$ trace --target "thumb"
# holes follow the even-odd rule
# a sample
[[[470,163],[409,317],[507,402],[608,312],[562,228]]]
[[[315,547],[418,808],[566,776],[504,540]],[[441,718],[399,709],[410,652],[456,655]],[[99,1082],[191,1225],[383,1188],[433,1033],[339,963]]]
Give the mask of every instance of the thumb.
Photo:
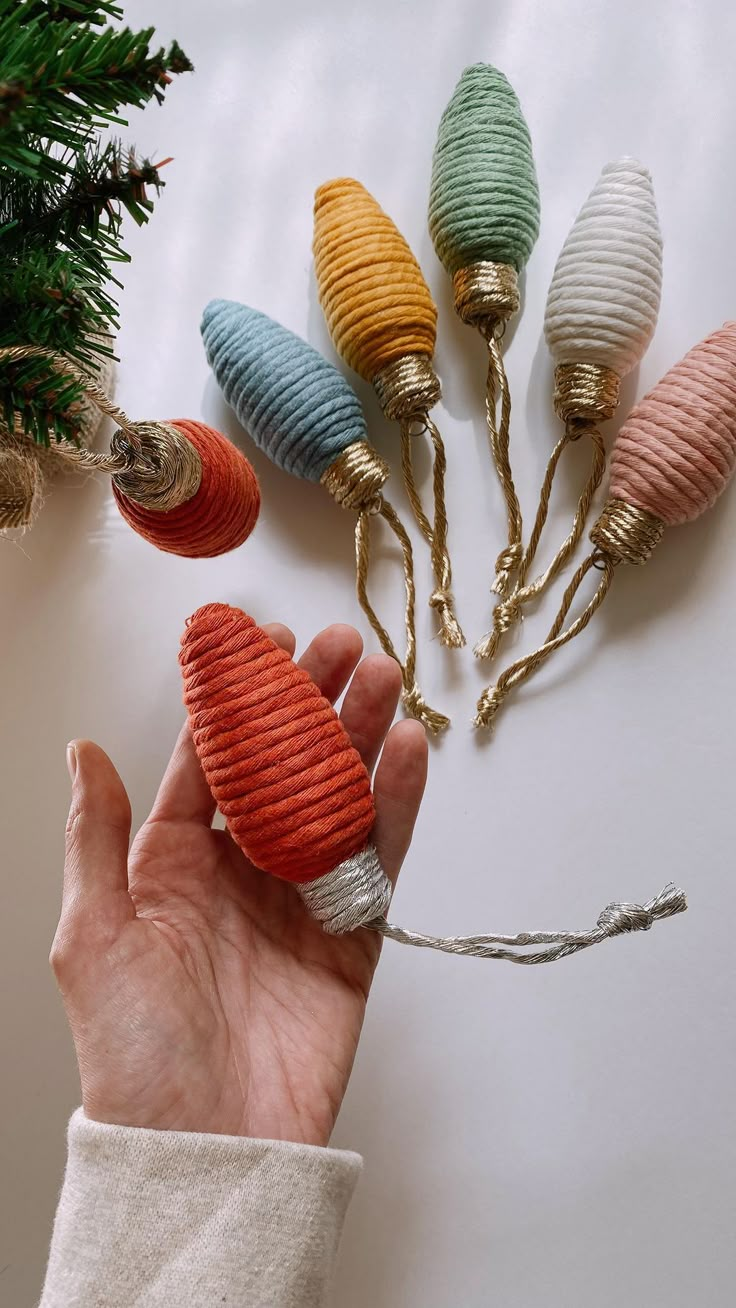
[[[112,942],[125,922],[135,917],[135,910],[129,895],[127,866],[131,821],[131,808],[125,788],[114,766],[103,750],[90,741],[74,741],[67,747],[67,761],[72,781],[72,800],[67,824],[62,909],[54,950],[57,955],[59,943],[74,935],[78,941],[90,944],[95,938],[102,945]]]

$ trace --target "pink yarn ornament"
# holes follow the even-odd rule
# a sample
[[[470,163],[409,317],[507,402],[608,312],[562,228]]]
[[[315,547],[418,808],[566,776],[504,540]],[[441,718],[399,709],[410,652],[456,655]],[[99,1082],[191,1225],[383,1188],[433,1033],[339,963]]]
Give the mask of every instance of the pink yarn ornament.
[[[484,691],[477,704],[476,726],[489,726],[509,692],[532,676],[550,655],[584,630],[609,591],[618,563],[644,564],[668,527],[691,521],[715,503],[736,470],[736,322],[729,322],[690,350],[632,411],[614,443],[609,497],[590,535],[595,549],[579,567],[564,593],[560,609],[543,646],[507,667],[495,684]],[[564,623],[582,580],[593,567],[602,573],[595,594],[580,614],[566,629]]]
[[[714,504],[736,469],[736,322],[729,322],[691,349],[633,410],[618,433],[611,460],[610,495],[654,515],[669,527],[693,520]]]

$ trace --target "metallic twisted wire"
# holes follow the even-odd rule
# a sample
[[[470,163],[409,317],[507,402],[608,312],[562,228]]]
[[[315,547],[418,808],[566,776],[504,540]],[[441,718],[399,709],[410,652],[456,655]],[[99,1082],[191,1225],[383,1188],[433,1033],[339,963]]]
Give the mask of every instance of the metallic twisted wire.
[[[644,904],[614,903],[608,905],[599,915],[595,928],[580,932],[558,931],[545,932],[541,931],[523,932],[513,936],[487,934],[455,937],[437,937],[409,931],[380,918],[365,925],[383,936],[401,943],[421,948],[428,948],[450,954],[505,961],[525,965],[534,965],[556,961],[618,935],[650,929],[654,923],[687,910],[685,893],[669,882],[658,895]],[[530,946],[543,946],[533,952],[516,952]]]

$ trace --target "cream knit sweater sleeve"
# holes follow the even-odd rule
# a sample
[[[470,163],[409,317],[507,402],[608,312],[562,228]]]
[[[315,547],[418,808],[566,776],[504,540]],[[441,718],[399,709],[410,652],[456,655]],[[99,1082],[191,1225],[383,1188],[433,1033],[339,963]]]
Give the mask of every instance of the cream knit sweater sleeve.
[[[224,1136],[148,1130],[90,1122],[79,1109],[70,1120],[66,1174],[56,1217],[41,1308],[220,1308],[321,1308],[326,1304],[344,1217],[362,1165],[358,1155],[326,1148]]]

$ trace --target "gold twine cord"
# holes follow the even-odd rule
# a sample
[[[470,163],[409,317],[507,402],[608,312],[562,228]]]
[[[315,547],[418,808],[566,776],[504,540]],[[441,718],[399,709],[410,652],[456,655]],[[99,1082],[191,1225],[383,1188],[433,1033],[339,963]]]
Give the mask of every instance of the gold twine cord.
[[[132,422],[95,381],[72,362],[59,354],[35,345],[0,348],[0,358],[19,362],[30,357],[40,357],[73,378],[102,413],[111,418],[119,429],[113,435],[109,454],[91,451],[65,438],[53,441],[50,448],[68,465],[77,469],[110,474],[123,493],[144,507],[166,511],[190,500],[198,489],[201,478],[201,461],[195,448],[175,426],[160,422]],[[30,437],[21,437],[23,451],[28,459],[37,458],[35,443]]]
[[[479,727],[489,727],[499,709],[511,690],[529,679],[553,652],[569,642],[585,629],[602,603],[612,584],[616,561],[596,548],[583,562],[574,575],[564,593],[560,609],[544,643],[541,647],[511,664],[498,678],[495,684],[484,691],[478,701],[474,726]],[[580,585],[591,568],[597,568],[602,575],[594,596],[580,615],[565,631],[561,629]]]
[[[421,531],[430,548],[435,587],[429,599],[430,606],[436,611],[439,625],[439,638],[442,645],[448,648],[462,648],[466,642],[456,615],[452,593],[452,572],[447,540],[448,526],[445,495],[446,459],[444,444],[436,426],[427,413],[415,419],[404,419],[401,423],[401,455],[402,471],[407,494],[415,517]],[[413,442],[423,431],[429,435],[433,448],[433,484],[434,522],[430,522],[424,510],[416,484],[413,465]]]
[[[431,360],[424,355],[408,354],[385,366],[372,380],[383,412],[387,418],[398,422],[400,427],[402,471],[407,494],[418,526],[430,549],[435,586],[429,601],[438,616],[440,642],[447,648],[459,648],[465,645],[465,638],[457,620],[451,591],[452,575],[447,539],[448,529],[445,492],[446,454],[441,434],[429,415],[429,411],[441,398],[441,388]],[[416,483],[413,464],[413,440],[428,434],[433,447],[433,523],[429,518],[423,506]]]
[[[606,453],[604,441],[597,428],[568,420],[564,434],[558,441],[548,462],[532,533],[522,555],[515,586],[509,597],[497,604],[494,610],[492,630],[476,645],[474,652],[480,659],[493,658],[497,652],[503,637],[523,616],[523,607],[540,596],[561,570],[572,555],[582,535],[594,496],[600,485],[605,471]],[[552,486],[559,462],[564,450],[584,434],[590,438],[592,445],[592,467],[578,502],[570,531],[547,568],[528,586],[526,582],[547,519]]]
[[[408,713],[419,720],[434,734],[449,726],[450,719],[427,706],[416,682],[415,591],[411,542],[395,510],[382,496],[381,489],[389,475],[389,467],[369,442],[355,442],[342,451],[322,475],[321,482],[340,506],[356,511],[358,515],[355,528],[356,582],[358,599],[385,653],[396,661],[401,669],[403,686],[402,701]],[[388,633],[378,618],[367,595],[367,584],[370,567],[370,541],[371,519],[381,515],[401,544],[406,596],[405,615],[406,639],[406,655],[402,662]]]
[[[416,679],[415,593],[411,542],[395,510],[380,495],[372,506],[363,508],[358,515],[355,532],[357,587],[358,599],[385,653],[396,661],[401,669],[403,685],[402,702],[407,712],[422,723],[434,735],[449,726],[449,718],[428,706],[419,688]],[[368,598],[367,583],[370,565],[370,541],[371,519],[381,515],[398,540],[402,550],[406,597],[405,615],[406,649],[404,661],[400,659],[388,633],[380,621]]]
[[[502,488],[507,511],[508,533],[508,545],[501,551],[496,561],[496,573],[491,590],[503,599],[508,597],[513,577],[520,564],[522,556],[522,515],[510,465],[509,451],[511,408],[510,392],[500,347],[504,324],[490,321],[480,327],[488,348],[488,366],[486,392],[486,418],[493,460]],[[496,416],[500,405],[500,419]]]

